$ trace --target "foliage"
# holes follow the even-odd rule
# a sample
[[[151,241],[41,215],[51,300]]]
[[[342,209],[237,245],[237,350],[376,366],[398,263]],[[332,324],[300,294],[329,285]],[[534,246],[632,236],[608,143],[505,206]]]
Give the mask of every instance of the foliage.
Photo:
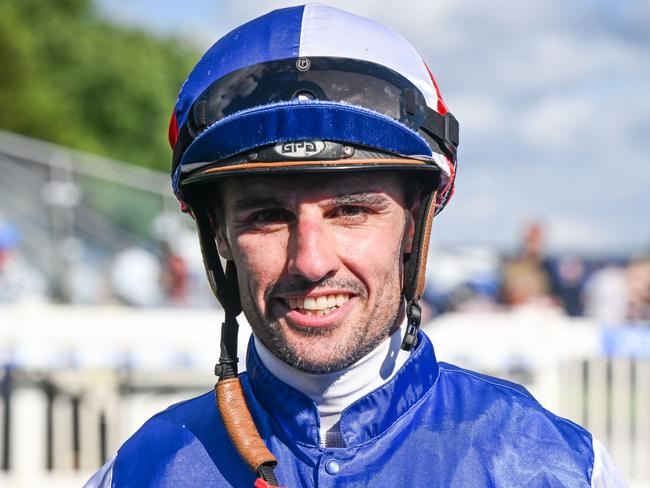
[[[134,28],[110,24],[95,14],[91,0],[0,0],[0,128],[157,169],[168,170],[171,155],[167,139],[167,125],[179,88],[198,55],[191,47],[174,38],[162,38]]]

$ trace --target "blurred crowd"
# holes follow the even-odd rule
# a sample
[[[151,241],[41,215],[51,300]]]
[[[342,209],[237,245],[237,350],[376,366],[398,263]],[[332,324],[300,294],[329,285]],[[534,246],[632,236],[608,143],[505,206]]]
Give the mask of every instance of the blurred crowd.
[[[32,300],[43,300],[82,305],[99,305],[116,304],[137,307],[212,307],[217,306],[207,283],[195,233],[180,220],[163,213],[154,220],[151,233],[153,238],[145,245],[132,244],[109,256],[99,255],[91,249],[75,252],[71,260],[69,252],[61,257],[65,265],[54,268],[65,271],[63,276],[49,276],[28,258],[21,243],[21,235],[16,225],[0,217],[0,304]]]
[[[535,307],[554,310],[567,315],[589,317],[606,324],[650,323],[650,254],[628,257],[587,258],[572,254],[550,255],[545,251],[543,226],[532,222],[523,230],[518,251],[510,255],[504,255],[488,248],[468,247],[446,250],[436,248],[430,252],[424,306],[428,317],[455,311],[499,311],[522,307]],[[100,264],[86,262],[81,259],[69,266],[65,294],[55,293],[49,279],[30,262],[21,250],[21,236],[16,226],[7,220],[0,220],[0,304],[27,299],[45,300],[63,296],[65,302],[92,305],[113,303],[137,307],[169,306],[206,307],[217,306],[205,278],[195,233],[174,215],[162,213],[153,221],[151,246],[128,246]]]
[[[494,311],[525,307],[552,309],[572,317],[589,317],[607,325],[650,322],[650,254],[636,256],[589,258],[574,254],[549,255],[545,250],[543,226],[533,221],[524,229],[518,251],[512,255],[500,255],[489,249],[472,248],[433,252],[431,256],[425,298],[430,307],[430,315],[454,311]]]

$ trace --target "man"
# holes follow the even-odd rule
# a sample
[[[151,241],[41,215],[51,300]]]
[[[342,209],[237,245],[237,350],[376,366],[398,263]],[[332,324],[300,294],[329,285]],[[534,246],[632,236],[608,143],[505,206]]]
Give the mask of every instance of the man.
[[[521,386],[436,362],[430,339],[417,330],[431,218],[442,209],[453,191],[459,125],[446,108],[431,74],[413,48],[399,34],[373,22],[323,5],[309,5],[274,11],[234,30],[214,45],[197,64],[181,90],[169,131],[174,154],[173,183],[183,207],[196,220],[209,279],[225,311],[215,404],[214,392],[174,406],[150,419],[93,478],[88,486],[440,486],[606,486],[622,483],[604,450],[585,430],[544,410]],[[252,328],[245,373],[236,375],[236,317],[242,309]],[[228,263],[224,272],[217,252]]]

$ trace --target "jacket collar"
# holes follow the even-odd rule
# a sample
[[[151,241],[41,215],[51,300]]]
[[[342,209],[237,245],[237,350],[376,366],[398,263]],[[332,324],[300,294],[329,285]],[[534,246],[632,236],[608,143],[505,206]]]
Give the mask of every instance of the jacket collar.
[[[348,447],[353,447],[364,443],[380,435],[389,428],[430,390],[436,382],[439,371],[432,345],[427,336],[420,332],[418,344],[407,361],[389,382],[353,403],[342,412],[340,424],[341,433]],[[276,378],[262,363],[251,340],[248,347],[247,364],[247,371],[240,376],[258,427],[268,424],[267,419],[258,418],[264,414],[255,404],[259,405],[272,420],[273,432],[279,430],[292,441],[319,446],[319,415],[315,403],[305,395]]]

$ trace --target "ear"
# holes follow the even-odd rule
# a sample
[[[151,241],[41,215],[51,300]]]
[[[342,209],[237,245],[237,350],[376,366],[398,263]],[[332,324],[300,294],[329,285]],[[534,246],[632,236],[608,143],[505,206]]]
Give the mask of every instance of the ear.
[[[415,232],[415,223],[417,216],[417,208],[410,208],[405,213],[405,228],[403,236],[403,243],[402,247],[404,254],[410,254],[412,251]]]
[[[215,218],[211,214],[211,222],[216,245],[219,255],[226,260],[231,261],[233,260],[232,253],[232,249],[229,243],[227,236],[227,231],[226,227],[224,223]]]
[[[415,226],[418,221],[419,212],[422,201],[421,197],[419,195],[414,201],[406,213],[406,222],[405,227],[403,248],[405,254],[411,253],[413,250],[415,234]],[[435,202],[437,191],[432,197]]]

